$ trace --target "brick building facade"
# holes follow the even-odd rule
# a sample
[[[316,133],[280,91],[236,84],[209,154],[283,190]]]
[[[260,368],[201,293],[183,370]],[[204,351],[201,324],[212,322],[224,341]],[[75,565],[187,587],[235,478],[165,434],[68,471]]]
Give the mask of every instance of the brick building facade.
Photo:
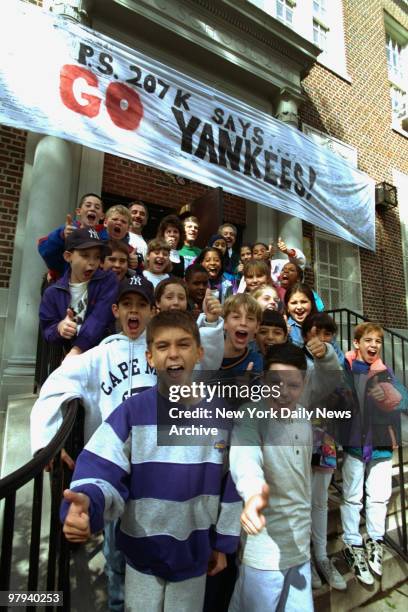
[[[305,124],[355,149],[359,167],[377,182],[395,183],[394,170],[408,176],[408,132],[393,129],[391,122],[392,111],[387,67],[385,13],[408,32],[408,5],[403,0],[373,0],[369,3],[339,0],[343,13],[346,73],[340,74],[318,59],[318,48],[297,34],[294,24],[291,29],[268,14],[265,24],[259,24],[260,11],[265,3],[238,1],[233,9],[223,2],[182,0],[171,3],[161,2],[171,29],[171,20],[180,19],[180,27],[191,27],[176,14],[176,4],[189,4],[189,18],[207,19],[207,34],[214,28],[228,28],[230,37],[240,28],[240,35],[249,39],[248,45],[257,45],[256,70],[251,74],[242,57],[248,50],[241,52],[239,69],[230,65],[225,57],[219,59],[216,36],[206,39],[206,55],[210,44],[215,61],[212,75],[202,48],[186,35],[167,33],[162,37],[161,48],[156,50],[158,59],[167,58],[170,65],[183,69],[190,66],[184,56],[192,55],[190,73],[222,88],[225,68],[225,90],[267,112],[273,111],[277,118],[286,121],[293,113],[300,126]],[[361,273],[362,313],[392,328],[407,329],[407,292],[400,218],[400,209],[376,213],[376,253],[359,248],[359,264]],[[209,187],[192,181],[180,186],[172,176],[158,169],[109,154],[97,158],[101,174],[96,182],[82,180],[80,169],[75,185],[90,185],[113,198],[141,199],[147,203],[175,209],[203,195]],[[3,314],[12,307],[7,295],[8,287],[12,285],[14,236],[17,225],[18,208],[26,161],[25,148],[27,137],[25,132],[3,126],[0,130],[0,307],[3,302]],[[134,38],[142,49],[152,50],[150,35],[160,28],[153,15],[145,10],[135,1],[128,11],[113,0],[106,2],[95,0],[89,7],[89,16],[93,28],[129,45]],[[255,214],[254,203],[224,192],[224,219],[246,227]],[[281,64],[294,73],[292,81],[299,83],[290,90],[263,66],[262,53],[269,49],[271,54],[279,55]],[[304,221],[300,226],[311,261],[305,278],[318,284],[316,228]],[[79,195],[74,189],[70,195],[69,210],[74,208]],[[81,153],[74,149],[74,167],[81,167]],[[88,8],[87,0],[75,0],[72,4]],[[262,225],[263,213],[258,205],[258,228]],[[312,5],[311,0],[299,0],[295,6]],[[55,7],[71,3],[47,2]],[[62,223],[67,211],[62,207],[60,218]],[[238,53],[232,41],[230,53]],[[3,357],[3,366],[7,366],[7,356]],[[248,16],[248,28],[242,15]]]

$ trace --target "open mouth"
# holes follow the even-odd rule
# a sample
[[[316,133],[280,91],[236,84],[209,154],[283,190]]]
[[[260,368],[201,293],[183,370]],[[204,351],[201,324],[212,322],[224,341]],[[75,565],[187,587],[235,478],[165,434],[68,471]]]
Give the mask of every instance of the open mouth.
[[[95,270],[88,270],[84,272],[84,277],[87,279],[91,277],[93,275],[94,271]]]
[[[139,319],[136,317],[129,317],[127,322],[129,331],[134,333],[135,332],[138,330],[139,326]]]
[[[374,349],[367,349],[368,356],[371,357],[376,357],[377,355],[377,351]]]
[[[235,337],[238,342],[240,343],[244,343],[247,341],[248,337],[248,332],[243,330],[237,330],[235,333]]]
[[[174,365],[169,367],[165,369],[167,373],[170,378],[175,379],[179,378],[183,373],[185,368],[181,365]]]
[[[90,211],[87,215],[87,220],[89,224],[94,224],[96,222],[97,218],[95,213],[91,212]]]
[[[120,235],[122,231],[121,227],[119,226],[114,226],[113,231],[114,234],[118,236],[120,236]]]

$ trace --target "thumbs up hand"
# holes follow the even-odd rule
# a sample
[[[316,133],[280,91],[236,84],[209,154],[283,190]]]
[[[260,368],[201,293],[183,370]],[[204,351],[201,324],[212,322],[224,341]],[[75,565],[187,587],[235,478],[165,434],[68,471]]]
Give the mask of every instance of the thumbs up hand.
[[[244,509],[241,515],[241,525],[246,532],[251,535],[256,535],[266,526],[266,519],[262,512],[269,504],[269,486],[265,483],[262,487],[261,493],[250,497],[245,504]]]
[[[69,509],[64,522],[63,531],[68,541],[80,543],[89,539],[91,534],[90,527],[89,511],[90,501],[89,497],[83,493],[79,493],[66,489],[64,492],[64,499],[70,503]]]
[[[63,338],[68,339],[72,338],[76,335],[77,331],[77,324],[74,319],[74,313],[71,308],[67,308],[66,317],[59,323],[57,328],[59,333]]]
[[[76,228],[73,222],[72,216],[69,214],[67,214],[66,219],[64,231],[64,238],[66,239]]]
[[[308,336],[309,340],[306,344],[308,350],[315,359],[320,359],[324,357],[326,353],[327,349],[326,344],[319,339],[317,329],[314,325],[309,332]]]
[[[372,380],[372,385],[368,393],[375,401],[380,402],[384,401],[385,397],[385,394],[383,389],[378,380],[378,376],[375,376]]]
[[[216,322],[222,313],[222,307],[220,302],[217,297],[213,296],[211,289],[207,289],[203,302],[203,310],[206,316],[207,322]]]
[[[278,239],[278,248],[281,252],[286,253],[287,253],[288,249],[286,244],[282,239],[280,236]]]

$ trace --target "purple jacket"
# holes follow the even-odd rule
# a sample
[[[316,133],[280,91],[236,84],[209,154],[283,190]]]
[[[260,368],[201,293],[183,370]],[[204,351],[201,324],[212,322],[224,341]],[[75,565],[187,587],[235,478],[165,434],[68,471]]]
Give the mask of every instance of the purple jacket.
[[[69,268],[69,264],[65,261],[63,257],[65,241],[64,234],[65,224],[60,226],[47,235],[38,240],[38,252],[39,252],[50,271],[56,273],[56,277],[62,276]],[[108,240],[109,238],[105,227],[101,224],[95,227],[95,228],[99,235],[101,240]],[[72,223],[78,228],[80,228],[80,224],[77,220]]]
[[[80,348],[83,352],[97,345],[103,338],[107,330],[112,324],[114,320],[112,309],[112,305],[116,300],[118,288],[117,276],[111,271],[106,272],[98,269],[90,280],[88,286],[88,304],[84,321],[77,336],[72,340],[72,345]],[[50,343],[66,343],[65,339],[61,337],[57,329],[59,322],[65,318],[67,309],[70,305],[71,301],[69,286],[70,270],[68,270],[61,279],[46,289],[41,302],[39,314],[41,327],[44,337]]]

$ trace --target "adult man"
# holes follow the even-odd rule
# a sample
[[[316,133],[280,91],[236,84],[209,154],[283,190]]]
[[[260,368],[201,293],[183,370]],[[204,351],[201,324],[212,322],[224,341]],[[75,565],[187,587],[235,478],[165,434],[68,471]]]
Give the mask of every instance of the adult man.
[[[131,214],[132,220],[131,230],[129,233],[129,244],[136,249],[138,253],[142,254],[144,260],[146,258],[147,248],[147,244],[142,235],[142,231],[148,220],[148,208],[140,201],[135,201],[130,203],[128,207]]]
[[[224,260],[225,267],[224,272],[229,280],[234,280],[236,277],[236,270],[239,263],[239,255],[232,249],[236,241],[237,233],[237,228],[233,224],[229,223],[223,223],[218,229],[217,233],[223,236],[227,244],[227,249]]]

